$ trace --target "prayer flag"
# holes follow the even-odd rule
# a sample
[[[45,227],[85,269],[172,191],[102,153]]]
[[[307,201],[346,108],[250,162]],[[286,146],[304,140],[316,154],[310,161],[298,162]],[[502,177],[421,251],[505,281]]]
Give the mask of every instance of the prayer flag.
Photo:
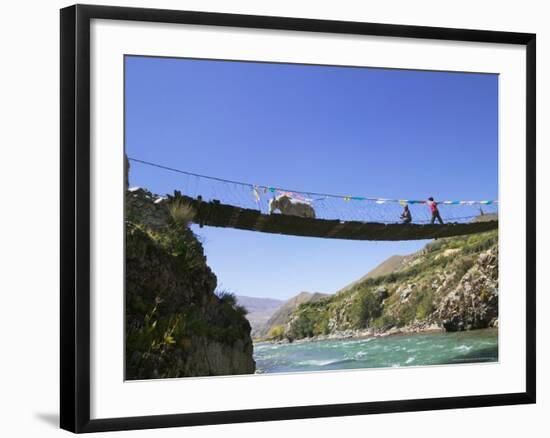
[[[259,202],[260,200],[260,193],[257,186],[254,186],[253,189],[254,196],[256,200],[256,202]]]

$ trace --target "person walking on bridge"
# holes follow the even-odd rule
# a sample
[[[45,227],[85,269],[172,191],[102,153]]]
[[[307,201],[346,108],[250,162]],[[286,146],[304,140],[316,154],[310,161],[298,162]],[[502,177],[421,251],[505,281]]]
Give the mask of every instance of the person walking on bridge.
[[[429,197],[429,199],[428,199],[431,212],[431,224],[434,224],[436,219],[440,222],[439,223],[443,225],[444,223],[442,219],[437,206],[437,202],[435,202],[433,197]]]
[[[400,217],[402,221],[402,224],[407,224],[411,223],[412,219],[412,217],[408,204],[405,204],[404,207],[403,211]]]

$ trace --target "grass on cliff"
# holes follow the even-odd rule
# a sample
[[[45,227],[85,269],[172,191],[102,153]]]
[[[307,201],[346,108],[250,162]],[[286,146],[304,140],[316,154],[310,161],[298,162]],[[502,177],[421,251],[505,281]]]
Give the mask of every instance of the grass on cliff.
[[[143,224],[135,214],[127,217],[126,228],[126,355],[126,371],[128,379],[177,377],[182,375],[182,367],[193,348],[205,341],[231,345],[250,332],[250,326],[245,317],[246,309],[238,305],[234,295],[226,292],[214,293],[216,278],[206,263],[201,243],[188,227],[193,212],[184,205],[175,203],[170,211],[171,220],[164,228],[154,229]]]
[[[230,307],[240,316],[244,317],[248,314],[248,310],[243,306],[238,304],[238,301],[236,296],[234,293],[226,291],[217,291],[216,294],[218,298],[222,304]]]
[[[196,215],[196,212],[192,206],[186,202],[177,198],[173,199],[168,208],[171,218],[175,226],[179,228],[184,228],[188,227]]]

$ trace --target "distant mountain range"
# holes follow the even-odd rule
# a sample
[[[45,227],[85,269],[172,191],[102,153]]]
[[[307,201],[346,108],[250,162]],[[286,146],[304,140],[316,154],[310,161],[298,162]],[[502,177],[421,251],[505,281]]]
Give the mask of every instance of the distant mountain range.
[[[283,305],[284,300],[237,295],[236,297],[238,304],[246,308],[248,312],[246,316],[250,323],[252,328],[252,336],[257,337],[258,332],[261,331],[274,312]]]
[[[287,323],[290,316],[300,304],[315,302],[327,296],[329,294],[305,292],[304,291],[286,301],[276,299],[244,296],[236,295],[238,304],[246,308],[248,312],[246,316],[250,323],[252,328],[252,338],[262,338],[266,336],[271,328],[279,325],[283,325]]]

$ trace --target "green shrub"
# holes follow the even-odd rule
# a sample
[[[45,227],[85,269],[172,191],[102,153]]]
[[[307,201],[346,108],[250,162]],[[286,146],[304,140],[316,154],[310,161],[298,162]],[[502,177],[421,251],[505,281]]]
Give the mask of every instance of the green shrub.
[[[221,302],[228,305],[233,306],[237,305],[237,299],[235,294],[231,292],[226,291],[222,290],[224,291],[217,291],[216,294]]]
[[[325,335],[329,334],[330,330],[329,329],[328,318],[320,318],[315,322],[314,327],[314,333],[318,335]]]
[[[457,260],[453,265],[453,269],[456,273],[456,277],[458,278],[462,278],[473,266],[475,262],[474,257],[469,256],[471,257],[463,257]]]
[[[287,335],[290,339],[298,339],[307,337],[311,337],[328,333],[328,311],[325,307],[321,308],[318,306],[311,306],[307,304],[302,304],[295,312],[295,317],[290,324],[290,326]]]
[[[160,363],[164,364],[166,373],[170,367],[173,373],[176,365],[171,363],[172,359],[172,352],[176,346],[176,337],[175,333],[178,331],[181,321],[181,316],[177,315],[166,318],[158,316],[156,304],[151,311],[145,314],[141,321],[134,321],[131,327],[127,327],[126,334],[126,344],[127,374],[131,376],[149,375],[157,368]]]
[[[225,291],[219,291],[216,293],[222,304],[231,307],[235,311],[241,316],[245,316],[249,312],[245,307],[238,304],[237,298],[235,294],[231,292]]]
[[[432,290],[428,290],[419,294],[416,301],[416,316],[415,314],[417,320],[423,320],[427,318],[435,309],[434,300],[434,294]]]
[[[381,300],[370,290],[360,292],[357,296],[354,304],[351,310],[351,319],[355,327],[362,328],[368,327],[370,322],[381,315],[382,309]]]
[[[267,337],[272,340],[281,340],[283,339],[285,335],[285,331],[284,326],[280,325],[271,328],[268,333]]]
[[[377,318],[373,321],[372,326],[378,329],[383,329],[391,327],[397,325],[397,320],[394,315],[390,314],[383,314],[383,315]]]

